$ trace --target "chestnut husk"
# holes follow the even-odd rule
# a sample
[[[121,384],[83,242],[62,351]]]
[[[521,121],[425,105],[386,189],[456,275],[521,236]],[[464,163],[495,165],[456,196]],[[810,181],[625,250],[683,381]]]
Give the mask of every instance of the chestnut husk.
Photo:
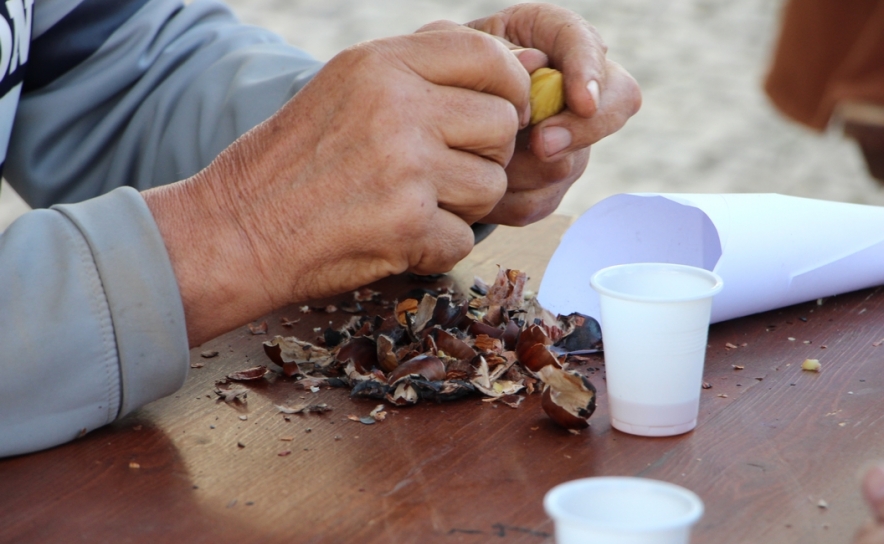
[[[234,381],[250,381],[263,378],[268,371],[267,367],[263,365],[237,371],[227,375],[227,378]]]
[[[463,380],[456,380],[448,379],[443,381],[436,381],[414,380],[412,382],[422,400],[438,402],[446,402],[462,398],[476,393],[475,387],[471,384]]]
[[[421,289],[405,294],[398,303],[377,300],[376,292],[370,298],[392,312],[386,316],[353,316],[345,327],[337,330],[327,329],[317,345],[291,338],[265,344],[267,355],[289,375],[305,373],[309,376],[338,376],[341,383],[350,386],[352,397],[383,398],[396,405],[408,405],[423,400],[444,401],[476,393],[496,398],[508,397],[523,389],[530,395],[539,385],[538,372],[547,367],[561,369],[565,359],[558,359],[556,350],[584,349],[597,341],[591,328],[594,322],[579,314],[556,317],[541,307],[536,299],[524,300],[525,273],[501,269],[494,283],[481,299],[453,301],[451,295]],[[550,399],[558,397],[554,386],[549,392]],[[587,412],[584,405],[575,410]]]
[[[501,306],[507,308],[517,308],[522,304],[523,300],[524,285],[527,280],[527,274],[521,271],[516,270],[499,268],[498,274],[493,284],[488,287],[487,295],[476,300],[481,304],[490,307]]]
[[[417,376],[429,381],[442,380],[445,378],[445,366],[439,358],[433,355],[423,354],[402,363],[392,372],[388,376],[388,382],[394,385],[401,379],[408,376]]]
[[[383,400],[385,399],[391,388],[386,384],[374,379],[367,380],[358,383],[351,389],[350,398],[369,398]]]
[[[602,334],[599,322],[592,317],[578,313],[573,313],[566,316],[559,316],[559,320],[564,326],[566,334],[554,344],[553,350],[561,354],[576,354],[597,352],[602,350]]]
[[[376,342],[370,338],[362,336],[353,338],[339,348],[336,354],[336,360],[345,365],[349,362],[353,362],[356,370],[362,374],[367,374],[373,368],[378,367],[377,346]]]
[[[293,376],[301,373],[300,364],[311,364],[316,368],[322,370],[334,362],[334,357],[328,350],[292,337],[275,336],[274,338],[263,343],[264,352],[274,363],[283,368],[283,373],[287,376]]]
[[[462,361],[469,361],[476,357],[476,351],[471,347],[467,343],[448,332],[442,329],[434,329],[435,341],[438,350],[442,351],[447,355]]]
[[[437,298],[431,325],[437,325],[443,329],[461,328],[461,325],[468,320],[466,317],[468,310],[468,306],[466,303],[460,304],[453,304],[450,295],[442,295]]]
[[[412,319],[408,321],[412,335],[416,338],[421,331],[430,323],[433,318],[436,307],[437,301],[436,297],[426,293],[419,303]]]
[[[381,334],[376,339],[377,359],[379,367],[386,372],[392,372],[400,364],[395,352],[395,341],[388,336]]]
[[[410,379],[406,377],[390,387],[385,398],[390,403],[400,407],[414,405],[420,400],[420,396],[412,384]]]
[[[576,430],[585,428],[589,426],[589,419],[596,407],[596,390],[592,383],[585,377],[573,371],[565,371],[552,366],[546,366],[540,370],[539,374],[545,385],[542,395],[541,405],[544,411],[555,423],[569,430]]]

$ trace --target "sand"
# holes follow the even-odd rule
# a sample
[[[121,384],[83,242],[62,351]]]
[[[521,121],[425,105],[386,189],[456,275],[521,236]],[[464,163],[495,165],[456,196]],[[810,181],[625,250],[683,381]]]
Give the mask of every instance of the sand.
[[[782,117],[771,106],[760,88],[777,31],[781,0],[669,0],[574,0],[557,2],[581,14],[599,29],[609,47],[609,56],[623,65],[635,76],[643,90],[643,109],[619,132],[594,146],[588,170],[567,195],[557,213],[577,215],[608,195],[623,192],[774,192],[811,198],[884,205],[884,190],[867,174],[857,147],[834,128],[823,134],[812,132]],[[246,22],[266,26],[325,61],[339,50],[361,41],[412,32],[423,24],[440,18],[464,22],[492,13],[510,3],[496,0],[390,0],[375,3],[349,0],[234,0],[229,3]],[[6,185],[0,193],[0,229],[23,208]]]

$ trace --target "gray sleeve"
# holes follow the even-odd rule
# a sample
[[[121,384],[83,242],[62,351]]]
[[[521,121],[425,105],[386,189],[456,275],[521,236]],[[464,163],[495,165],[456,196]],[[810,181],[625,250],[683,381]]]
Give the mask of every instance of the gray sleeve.
[[[171,394],[182,386],[189,360],[183,310],[174,273],[158,229],[140,194],[129,187],[82,203],[32,211],[22,216],[0,236],[0,420],[0,457],[21,454],[57,445],[110,422],[155,399]]]
[[[322,64],[267,30],[241,24],[224,5],[213,0],[196,0],[183,6],[181,0],[152,0],[146,2],[114,30],[89,57],[37,89],[28,90],[28,77],[16,116],[5,169],[6,179],[32,207],[45,207],[58,202],[76,202],[102,194],[124,184],[141,190],[192,176],[243,133],[270,116],[311,79]],[[42,43],[56,43],[44,38],[67,23],[46,22],[38,1],[35,22],[36,35],[27,72],[40,78],[42,67],[58,56]],[[72,11],[75,16],[89,4],[84,1]]]

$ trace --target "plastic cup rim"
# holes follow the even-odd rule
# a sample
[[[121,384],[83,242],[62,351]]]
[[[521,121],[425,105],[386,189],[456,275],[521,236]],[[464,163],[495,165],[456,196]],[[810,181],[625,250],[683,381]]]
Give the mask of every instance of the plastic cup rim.
[[[601,294],[614,298],[640,302],[687,302],[712,297],[721,291],[723,287],[723,280],[718,274],[700,267],[673,263],[653,262],[641,262],[639,263],[626,263],[603,268],[594,273],[590,279],[590,284],[592,288]],[[705,277],[713,282],[711,286],[702,292],[692,295],[679,297],[663,296],[640,296],[613,290],[600,284],[599,279],[604,275],[626,268],[660,268],[669,270],[686,272]]]
[[[682,516],[651,526],[627,529],[628,531],[646,533],[692,527],[702,516],[704,512],[704,506],[702,501],[696,493],[678,485],[663,481],[649,478],[618,476],[606,476],[604,477],[591,477],[573,480],[562,483],[554,487],[545,495],[543,503],[546,513],[556,522],[560,520],[567,521],[586,527],[611,531],[616,531],[625,529],[622,524],[601,521],[589,521],[580,516],[571,514],[554,503],[556,496],[573,487],[577,487],[590,482],[601,485],[617,484],[630,486],[636,488],[654,488],[667,491],[683,498],[690,504],[689,511]]]

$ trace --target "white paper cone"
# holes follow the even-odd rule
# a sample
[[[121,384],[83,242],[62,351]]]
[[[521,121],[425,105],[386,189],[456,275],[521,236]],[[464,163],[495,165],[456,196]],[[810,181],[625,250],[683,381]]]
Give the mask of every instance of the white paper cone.
[[[623,194],[609,197],[588,210],[568,229],[547,268],[538,293],[539,302],[552,312],[567,314],[575,311],[599,318],[598,295],[589,286],[589,279],[596,271],[611,265],[638,262],[664,262],[692,265],[716,272],[724,280],[724,289],[714,299],[711,320],[716,322],[877,285],[884,284],[884,208],[769,194]]]

